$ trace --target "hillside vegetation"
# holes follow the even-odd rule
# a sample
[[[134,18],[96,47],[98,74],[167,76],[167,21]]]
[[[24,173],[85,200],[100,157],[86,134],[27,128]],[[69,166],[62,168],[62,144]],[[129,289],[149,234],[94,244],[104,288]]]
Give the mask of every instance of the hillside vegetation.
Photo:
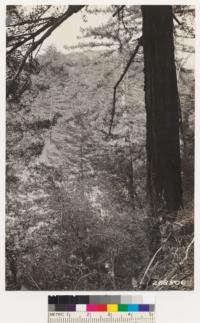
[[[144,103],[143,61],[133,63],[118,92],[117,105],[111,137],[107,135],[110,122],[113,96],[113,87],[123,70],[124,60],[115,54],[109,55],[100,51],[89,51],[64,55],[51,47],[40,58],[41,72],[37,75],[33,75],[31,87],[18,102],[9,101],[7,105],[7,215],[6,220],[7,290],[117,290],[158,289],[191,289],[193,285],[191,267],[193,263],[192,245],[193,219],[193,177],[194,97],[194,77],[192,71],[181,70],[179,74],[179,88],[182,113],[181,142],[184,200],[184,210],[181,210],[173,229],[173,233],[169,237],[167,224],[161,230],[161,237],[156,249],[161,247],[151,265],[151,260],[154,254],[149,249],[149,242],[146,191],[146,168],[145,159],[146,121]],[[155,281],[184,279],[184,285],[166,285],[155,285]]]

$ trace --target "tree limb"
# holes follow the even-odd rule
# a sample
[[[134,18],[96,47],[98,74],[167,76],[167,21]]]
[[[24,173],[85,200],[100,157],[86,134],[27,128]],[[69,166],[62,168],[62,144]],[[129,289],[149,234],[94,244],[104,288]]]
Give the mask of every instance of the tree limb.
[[[124,19],[124,7],[123,10],[121,12],[121,21],[123,26],[126,33],[128,33],[129,37],[128,35],[128,41],[127,42],[129,49],[130,52],[130,48],[129,41],[131,40],[132,36],[132,34],[128,27],[126,25]]]
[[[8,55],[10,54],[18,48],[30,40],[33,39],[40,34],[50,27],[52,24],[52,23],[48,22],[39,29],[33,33],[28,37],[27,37],[20,42],[18,42],[9,50],[8,50],[6,54]]]
[[[6,27],[10,28],[8,27],[15,27],[22,26],[26,24],[29,24],[39,22],[39,21],[52,19],[52,17],[41,17],[52,7],[51,5],[47,5],[47,8],[43,11],[42,12],[37,18],[38,19],[33,20],[27,19],[29,20],[25,20],[17,23],[12,24],[12,23],[6,26]],[[8,14],[9,16],[9,11]]]
[[[33,278],[30,273],[28,273],[26,274],[29,279],[31,280],[38,290],[42,290],[41,289],[37,283]]]
[[[114,12],[112,16],[114,17],[126,6],[124,5],[121,6],[117,9],[115,13]]]
[[[176,22],[180,25],[182,25],[182,24],[176,16],[177,15],[173,14],[173,17]]]
[[[51,17],[38,18],[34,20],[25,20],[14,24],[10,24],[5,27],[10,28],[16,27],[23,26],[27,24],[31,24],[44,22],[43,23],[43,24],[47,21],[54,20],[57,18],[53,17],[49,16]]]
[[[109,130],[108,136],[112,135],[111,134],[111,131],[114,117],[115,113],[116,105],[116,92],[119,85],[123,79],[129,68],[135,57],[138,52],[139,49],[142,44],[142,38],[141,36],[138,40],[138,42],[137,46],[136,46],[134,51],[129,60],[124,70],[119,79],[115,85],[114,87],[113,98],[113,105],[111,115],[110,125]]]
[[[42,37],[35,42],[33,42],[33,43],[27,51],[22,60],[18,68],[18,69],[10,83],[9,88],[7,91],[7,96],[6,94],[7,98],[11,92],[16,79],[18,78],[25,64],[27,59],[33,51],[35,51],[39,45],[41,45],[45,39],[49,37],[54,30],[66,20],[75,13],[76,13],[81,10],[84,6],[84,5],[78,6],[80,5],[70,5],[67,10],[62,16],[58,18],[54,24],[41,36]],[[41,27],[39,34],[41,33]]]
[[[167,244],[166,243],[169,239],[171,235],[171,231],[165,240],[159,248],[155,253],[151,259],[147,267],[141,280],[139,284],[141,286],[142,286],[147,275],[155,259],[160,252],[163,248],[163,244]]]
[[[188,255],[191,247],[194,242],[194,237],[191,242],[189,244],[186,250],[185,256],[181,262],[180,261],[180,265],[184,265],[182,264],[188,259]]]

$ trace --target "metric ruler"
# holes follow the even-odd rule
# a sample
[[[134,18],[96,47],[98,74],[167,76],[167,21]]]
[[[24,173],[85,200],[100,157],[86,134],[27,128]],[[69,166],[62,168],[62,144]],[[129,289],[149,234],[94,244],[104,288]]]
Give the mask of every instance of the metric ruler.
[[[128,313],[130,312],[122,313],[109,313],[103,312],[105,313],[98,312],[92,313],[64,312],[49,312],[48,319],[48,323],[155,323],[155,319],[154,312],[146,312]]]
[[[133,295],[110,295],[112,296],[104,295],[93,295],[89,296],[85,295],[70,296],[58,295],[56,296],[49,296],[48,303],[48,323],[155,323],[155,306],[154,297]]]

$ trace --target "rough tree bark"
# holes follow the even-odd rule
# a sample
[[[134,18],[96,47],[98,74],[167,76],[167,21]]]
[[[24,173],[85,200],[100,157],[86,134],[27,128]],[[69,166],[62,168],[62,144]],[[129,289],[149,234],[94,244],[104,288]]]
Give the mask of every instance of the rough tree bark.
[[[168,212],[168,214],[175,215],[177,210],[182,206],[182,194],[181,171],[180,153],[179,132],[179,106],[176,71],[174,53],[173,28],[173,14],[171,6],[142,6],[143,24],[144,71],[145,77],[145,101],[147,117],[147,140],[146,144],[147,156],[147,183],[149,204],[151,213],[155,215],[160,207],[164,206]]]

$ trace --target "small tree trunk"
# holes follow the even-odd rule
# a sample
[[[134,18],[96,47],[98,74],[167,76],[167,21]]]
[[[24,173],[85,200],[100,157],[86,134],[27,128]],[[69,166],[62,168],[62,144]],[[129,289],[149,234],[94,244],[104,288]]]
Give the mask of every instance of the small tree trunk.
[[[147,157],[147,182],[148,196],[151,212],[156,215],[159,207],[164,205],[169,213],[174,214],[182,205],[182,195],[181,172],[179,135],[179,101],[174,53],[173,30],[173,15],[171,6],[142,6],[143,24],[144,67],[145,79],[145,101],[147,117],[147,139],[146,143]]]

